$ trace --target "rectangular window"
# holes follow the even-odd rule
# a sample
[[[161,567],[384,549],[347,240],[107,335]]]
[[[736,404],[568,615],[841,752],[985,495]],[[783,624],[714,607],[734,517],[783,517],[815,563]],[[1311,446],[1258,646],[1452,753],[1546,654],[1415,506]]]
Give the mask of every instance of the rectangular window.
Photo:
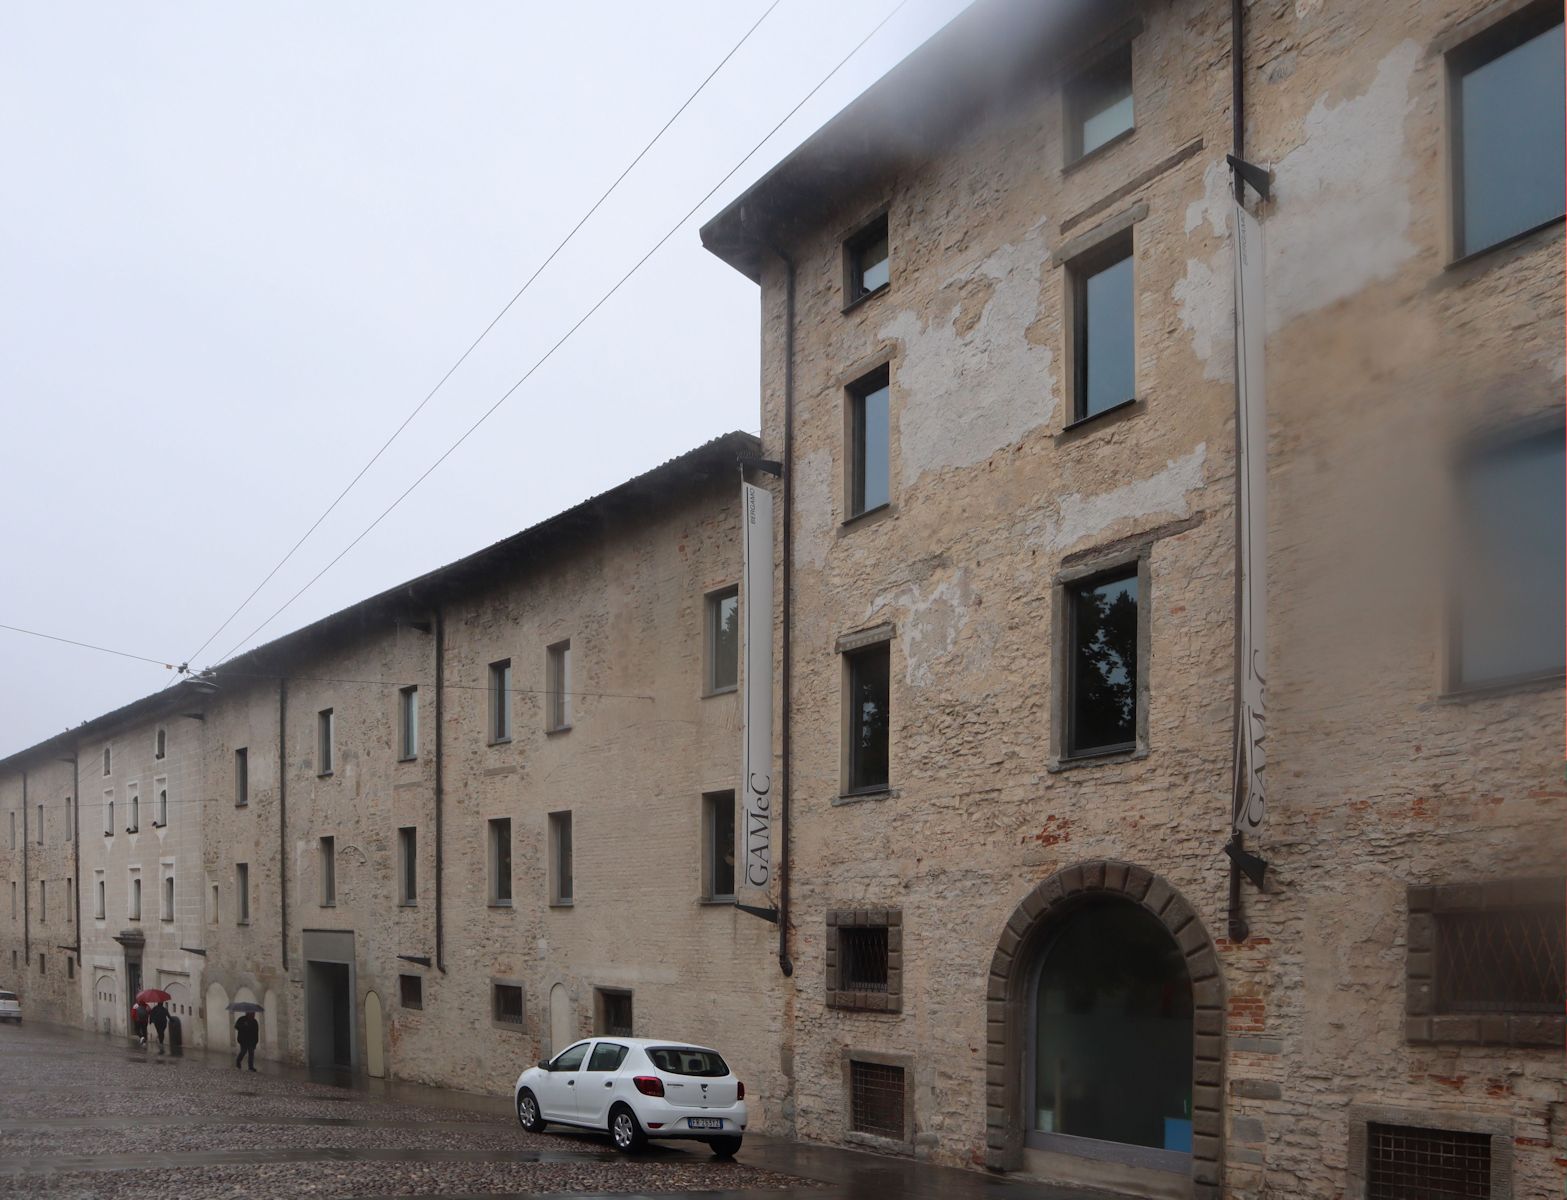
[[[115,829],[114,799],[112,791],[106,791],[104,797],[104,835],[113,836]]]
[[[523,990],[520,984],[492,983],[493,1020],[500,1024],[520,1026],[524,1024]]]
[[[706,649],[707,671],[706,689],[709,694],[732,691],[738,685],[740,632],[738,586],[709,594],[706,599]]]
[[[633,993],[623,989],[595,988],[595,1034],[625,1037],[633,1036]]]
[[[128,798],[128,818],[127,833],[133,833],[139,832],[139,791],[136,785],[132,785]]]
[[[574,903],[573,875],[572,814],[569,810],[549,814],[550,883],[552,904],[565,905]]]
[[[46,955],[40,951],[38,958],[39,971],[41,975],[46,974]]]
[[[155,752],[154,756],[156,760],[161,760],[165,757],[166,751],[166,730],[159,728],[155,734]]]
[[[1365,1197],[1369,1200],[1491,1200],[1491,1138],[1488,1134],[1370,1123],[1367,1130]]]
[[[44,824],[45,820],[44,815],[45,809],[42,803],[37,806],[37,821],[36,840],[39,845],[43,844],[44,840]]]
[[[848,759],[845,791],[851,793],[886,789],[889,785],[889,758],[890,642],[882,642],[846,654]]]
[[[399,978],[400,1003],[403,1008],[422,1010],[422,977],[416,975],[402,974]]]
[[[17,820],[16,813],[14,810],[8,813],[9,823],[7,848],[14,851],[17,847]]]
[[[1069,82],[1065,90],[1067,129],[1067,162],[1073,162],[1134,129],[1132,50],[1129,41]]]
[[[235,890],[237,910],[236,920],[239,925],[248,925],[250,917],[249,873],[247,863],[237,863],[235,870]]]
[[[318,851],[320,886],[320,905],[325,906],[335,906],[335,837],[325,836],[318,839]]]
[[[13,921],[18,917],[18,886],[17,881],[13,880],[10,885],[11,897],[11,914]]]
[[[827,1004],[834,1008],[897,1012],[902,1009],[902,912],[894,909],[831,910],[827,915],[826,964]]]
[[[406,906],[416,905],[417,901],[417,869],[418,865],[417,846],[417,829],[413,827],[401,827],[398,832],[399,860],[399,904]]]
[[[1091,755],[1129,750],[1136,746],[1138,726],[1138,572],[1135,564],[1073,585],[1066,590],[1066,617],[1069,655],[1066,736],[1066,756]]]
[[[703,841],[706,859],[704,874],[706,898],[712,900],[733,900],[735,892],[735,867],[736,835],[735,824],[736,800],[734,791],[724,791],[703,796]]]
[[[1074,421],[1081,421],[1135,400],[1135,346],[1133,244],[1129,230],[1073,262],[1068,268],[1072,289],[1072,311],[1074,378]]]
[[[220,907],[220,889],[218,883],[214,882],[209,885],[209,905],[207,917],[208,924],[214,926],[218,924],[221,918]]]
[[[399,696],[399,755],[401,760],[410,760],[416,758],[418,753],[418,690],[415,685],[401,689]]]
[[[1536,4],[1499,23],[1449,55],[1456,255],[1472,255],[1561,218],[1567,206],[1563,92],[1567,88],[1561,4]]]
[[[511,659],[505,659],[489,665],[489,719],[490,743],[508,742],[511,738]]]
[[[510,906],[513,901],[513,896],[511,820],[506,817],[488,821],[488,849],[491,905]]]
[[[160,916],[163,921],[173,921],[175,912],[175,879],[173,873],[168,873],[163,878],[162,883],[161,906]]]
[[[332,709],[328,708],[318,712],[318,746],[317,753],[318,775],[329,775],[333,773],[334,767],[333,753],[334,749],[334,715]]]
[[[107,777],[111,774],[111,748],[105,745],[102,755],[102,774]]]
[[[855,517],[885,506],[890,502],[890,437],[889,430],[890,374],[885,365],[851,385],[848,391],[849,415],[849,517]]]
[[[132,873],[130,880],[130,890],[128,910],[128,919],[137,921],[141,920],[142,882],[139,873]]]
[[[40,879],[39,884],[39,921],[43,922],[47,920],[47,892],[46,881]]]
[[[888,984],[888,929],[883,925],[839,929],[838,964],[840,987],[849,991],[886,993]]]
[[[237,807],[248,806],[248,748],[239,748],[234,751],[234,802]]]
[[[73,797],[67,796],[64,801],[64,842],[68,844],[72,841],[75,821]]]
[[[1560,674],[1567,660],[1564,620],[1567,596],[1563,581],[1567,566],[1567,520],[1562,499],[1567,482],[1562,433],[1559,429],[1547,435],[1517,440],[1470,455],[1461,469],[1460,494],[1463,555],[1456,591],[1452,687],[1486,686]]]
[[[72,877],[66,877],[66,886],[65,914],[67,923],[74,923],[74,916],[72,900],[73,893],[73,885],[74,881]]]
[[[67,957],[67,973],[68,979],[74,979],[75,975],[75,960],[71,957]]]
[[[154,785],[156,794],[155,803],[154,826],[159,827],[166,827],[168,823],[168,789],[166,780],[157,780]]]
[[[850,1085],[850,1129],[855,1132],[900,1141],[905,1139],[905,1073],[901,1066],[855,1060],[849,1063]]]
[[[547,686],[546,727],[548,731],[560,731],[570,728],[571,714],[570,698],[571,680],[571,644],[569,639],[547,647]]]
[[[94,917],[98,920],[106,920],[106,883],[102,872],[97,872],[94,879]]]
[[[886,288],[890,281],[888,218],[883,214],[874,219],[845,242],[845,256],[847,277],[846,306]]]

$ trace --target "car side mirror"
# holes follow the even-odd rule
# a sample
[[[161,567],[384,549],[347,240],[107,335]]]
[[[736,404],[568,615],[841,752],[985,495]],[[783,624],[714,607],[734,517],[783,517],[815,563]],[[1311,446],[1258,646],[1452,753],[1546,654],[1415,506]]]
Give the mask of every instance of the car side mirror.
[[[547,1071],[552,1069],[548,1060],[541,1060],[538,1064],[538,1068]]]

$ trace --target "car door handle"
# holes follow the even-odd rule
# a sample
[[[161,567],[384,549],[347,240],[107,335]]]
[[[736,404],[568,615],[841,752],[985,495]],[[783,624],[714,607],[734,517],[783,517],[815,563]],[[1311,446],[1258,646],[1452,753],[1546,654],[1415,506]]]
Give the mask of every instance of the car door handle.
[[[613,1088],[613,1081],[606,1080],[604,1084],[605,1088]]]
[[[575,1086],[575,1080],[568,1080],[567,1083],[568,1086]]]

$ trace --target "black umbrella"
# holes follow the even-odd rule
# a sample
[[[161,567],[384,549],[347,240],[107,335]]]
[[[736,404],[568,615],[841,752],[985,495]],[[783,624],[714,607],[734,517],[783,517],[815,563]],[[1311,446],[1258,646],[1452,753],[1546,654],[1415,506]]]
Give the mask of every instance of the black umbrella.
[[[263,1005],[251,1002],[232,1002],[227,1006],[227,1010],[231,1012],[250,1013],[259,1013],[264,1011]]]

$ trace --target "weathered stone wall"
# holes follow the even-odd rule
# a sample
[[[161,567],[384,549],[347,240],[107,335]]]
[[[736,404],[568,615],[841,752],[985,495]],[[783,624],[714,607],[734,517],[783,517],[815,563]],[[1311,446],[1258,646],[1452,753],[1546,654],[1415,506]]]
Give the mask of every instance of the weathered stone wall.
[[[81,1013],[81,985],[75,950],[77,933],[72,882],[76,873],[68,813],[73,792],[72,766],[53,757],[31,763],[27,771],[25,795],[20,771],[0,780],[0,879],[5,880],[0,915],[0,988],[15,991],[21,1000],[25,1020],[76,1021]],[[40,881],[44,883],[45,910],[40,911]],[[37,815],[42,804],[44,817],[41,835]]]

